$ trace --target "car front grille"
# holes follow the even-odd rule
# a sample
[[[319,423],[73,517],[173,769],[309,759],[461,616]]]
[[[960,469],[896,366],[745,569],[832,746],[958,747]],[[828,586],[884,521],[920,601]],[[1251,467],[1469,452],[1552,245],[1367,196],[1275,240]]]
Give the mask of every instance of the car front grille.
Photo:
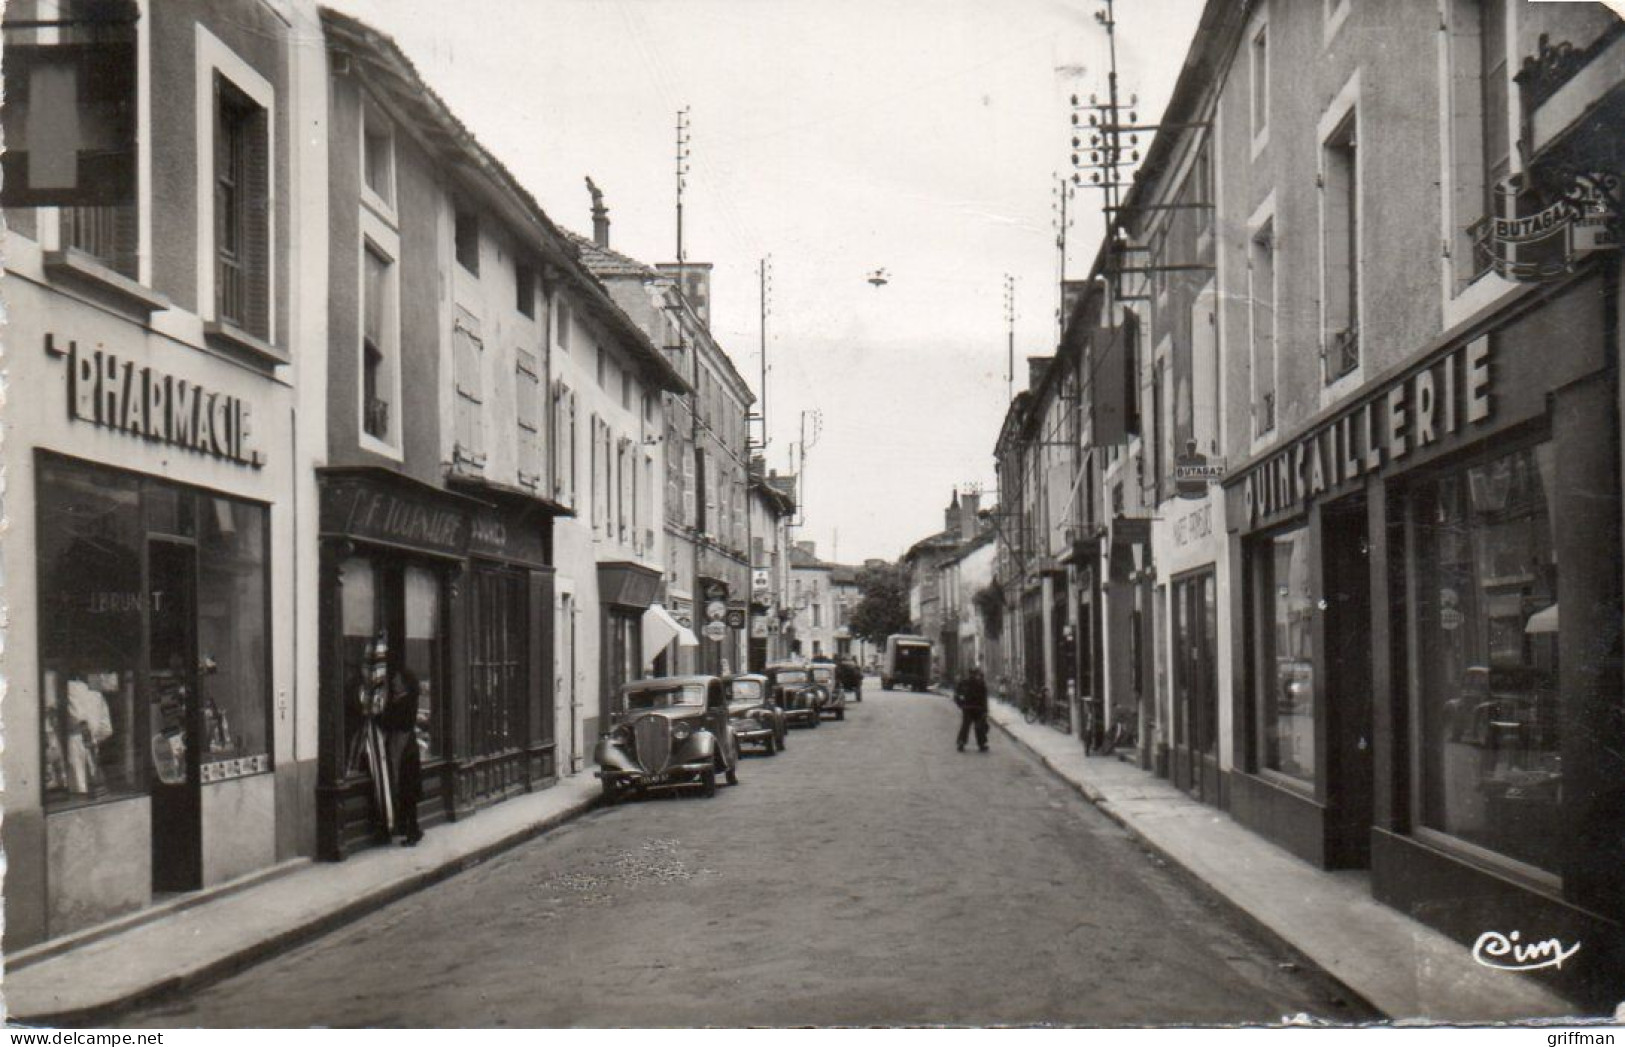
[[[636,759],[646,773],[654,775],[664,772],[670,760],[671,750],[671,724],[665,716],[647,715],[634,722],[633,731]]]

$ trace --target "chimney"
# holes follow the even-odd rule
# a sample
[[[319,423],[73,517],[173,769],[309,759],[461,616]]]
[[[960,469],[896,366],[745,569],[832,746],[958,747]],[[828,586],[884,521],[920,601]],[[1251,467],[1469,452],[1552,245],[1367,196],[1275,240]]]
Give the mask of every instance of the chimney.
[[[1029,384],[1029,391],[1035,390],[1043,381],[1054,359],[1054,357],[1027,357]]]
[[[976,536],[979,524],[979,492],[966,492],[961,496],[959,512],[960,518],[960,535],[962,540],[967,542],[973,540]]]
[[[944,511],[944,522],[943,531],[950,533],[957,533],[960,529],[959,493],[956,486],[951,497],[950,502]]]
[[[603,193],[588,176],[585,181],[592,198],[593,241],[597,247],[608,249],[610,245],[609,232],[610,224],[607,207],[603,204]]]

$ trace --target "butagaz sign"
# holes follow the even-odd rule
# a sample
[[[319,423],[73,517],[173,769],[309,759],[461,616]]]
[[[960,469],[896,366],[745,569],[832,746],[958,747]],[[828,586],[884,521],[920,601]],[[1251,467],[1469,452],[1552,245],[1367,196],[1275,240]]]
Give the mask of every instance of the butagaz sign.
[[[1619,248],[1620,176],[1609,171],[1578,175],[1561,198],[1543,205],[1532,193],[1504,183],[1496,188],[1497,214],[1490,219],[1488,247],[1493,267],[1502,278],[1523,281],[1537,281],[1559,277],[1572,270],[1577,261],[1593,251]]]
[[[252,467],[263,467],[264,459],[252,443],[251,409],[241,398],[209,389],[196,382],[163,373],[101,349],[85,350],[70,340],[65,351],[52,334],[45,335],[45,348],[48,355],[67,359],[68,409],[74,419]]]
[[[1225,469],[1221,462],[1210,462],[1206,456],[1193,451],[1176,459],[1174,474],[1177,496],[1194,499],[1205,495],[1210,484],[1223,481]]]
[[[1361,405],[1310,432],[1252,469],[1241,484],[1245,517],[1248,525],[1299,511],[1313,498],[1331,493],[1458,432],[1486,421],[1490,418],[1492,373],[1488,336],[1483,336],[1386,387]]]

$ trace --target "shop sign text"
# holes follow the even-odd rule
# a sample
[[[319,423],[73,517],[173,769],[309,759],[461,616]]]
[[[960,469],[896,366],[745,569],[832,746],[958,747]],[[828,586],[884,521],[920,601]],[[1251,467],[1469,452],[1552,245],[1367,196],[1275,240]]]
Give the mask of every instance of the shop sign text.
[[[466,516],[461,512],[433,507],[407,500],[386,491],[358,489],[343,529],[344,533],[427,547],[461,551],[466,544]]]
[[[74,419],[255,468],[265,465],[261,453],[252,444],[251,409],[241,398],[208,389],[195,382],[166,374],[101,349],[83,351],[76,341],[68,341],[65,352],[52,334],[45,335],[46,353],[67,359],[68,409]]]
[[[1179,547],[1210,537],[1212,532],[1211,523],[1212,505],[1206,504],[1176,519],[1173,526],[1173,536],[1174,544]]]
[[[1483,336],[1395,383],[1355,409],[1303,437],[1247,473],[1241,490],[1248,524],[1298,510],[1314,498],[1336,490],[1447,437],[1490,419],[1492,374],[1488,336]]]

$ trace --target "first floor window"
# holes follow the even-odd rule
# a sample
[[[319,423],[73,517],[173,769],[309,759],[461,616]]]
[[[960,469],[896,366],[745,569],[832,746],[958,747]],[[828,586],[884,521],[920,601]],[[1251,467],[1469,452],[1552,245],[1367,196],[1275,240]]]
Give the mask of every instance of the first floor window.
[[[1307,785],[1314,784],[1316,771],[1315,730],[1317,679],[1313,642],[1313,618],[1316,611],[1308,528],[1301,527],[1263,539],[1254,549],[1253,564],[1256,605],[1254,646],[1256,702],[1260,767]]]
[[[1550,517],[1550,492],[1555,480],[1554,449],[1548,442],[1457,470],[1420,485],[1410,500],[1410,520],[1418,562],[1414,632],[1419,671],[1415,699],[1420,730],[1421,783],[1420,812],[1422,824],[1524,863],[1550,870],[1560,855],[1562,781],[1560,747],[1558,567]]]

